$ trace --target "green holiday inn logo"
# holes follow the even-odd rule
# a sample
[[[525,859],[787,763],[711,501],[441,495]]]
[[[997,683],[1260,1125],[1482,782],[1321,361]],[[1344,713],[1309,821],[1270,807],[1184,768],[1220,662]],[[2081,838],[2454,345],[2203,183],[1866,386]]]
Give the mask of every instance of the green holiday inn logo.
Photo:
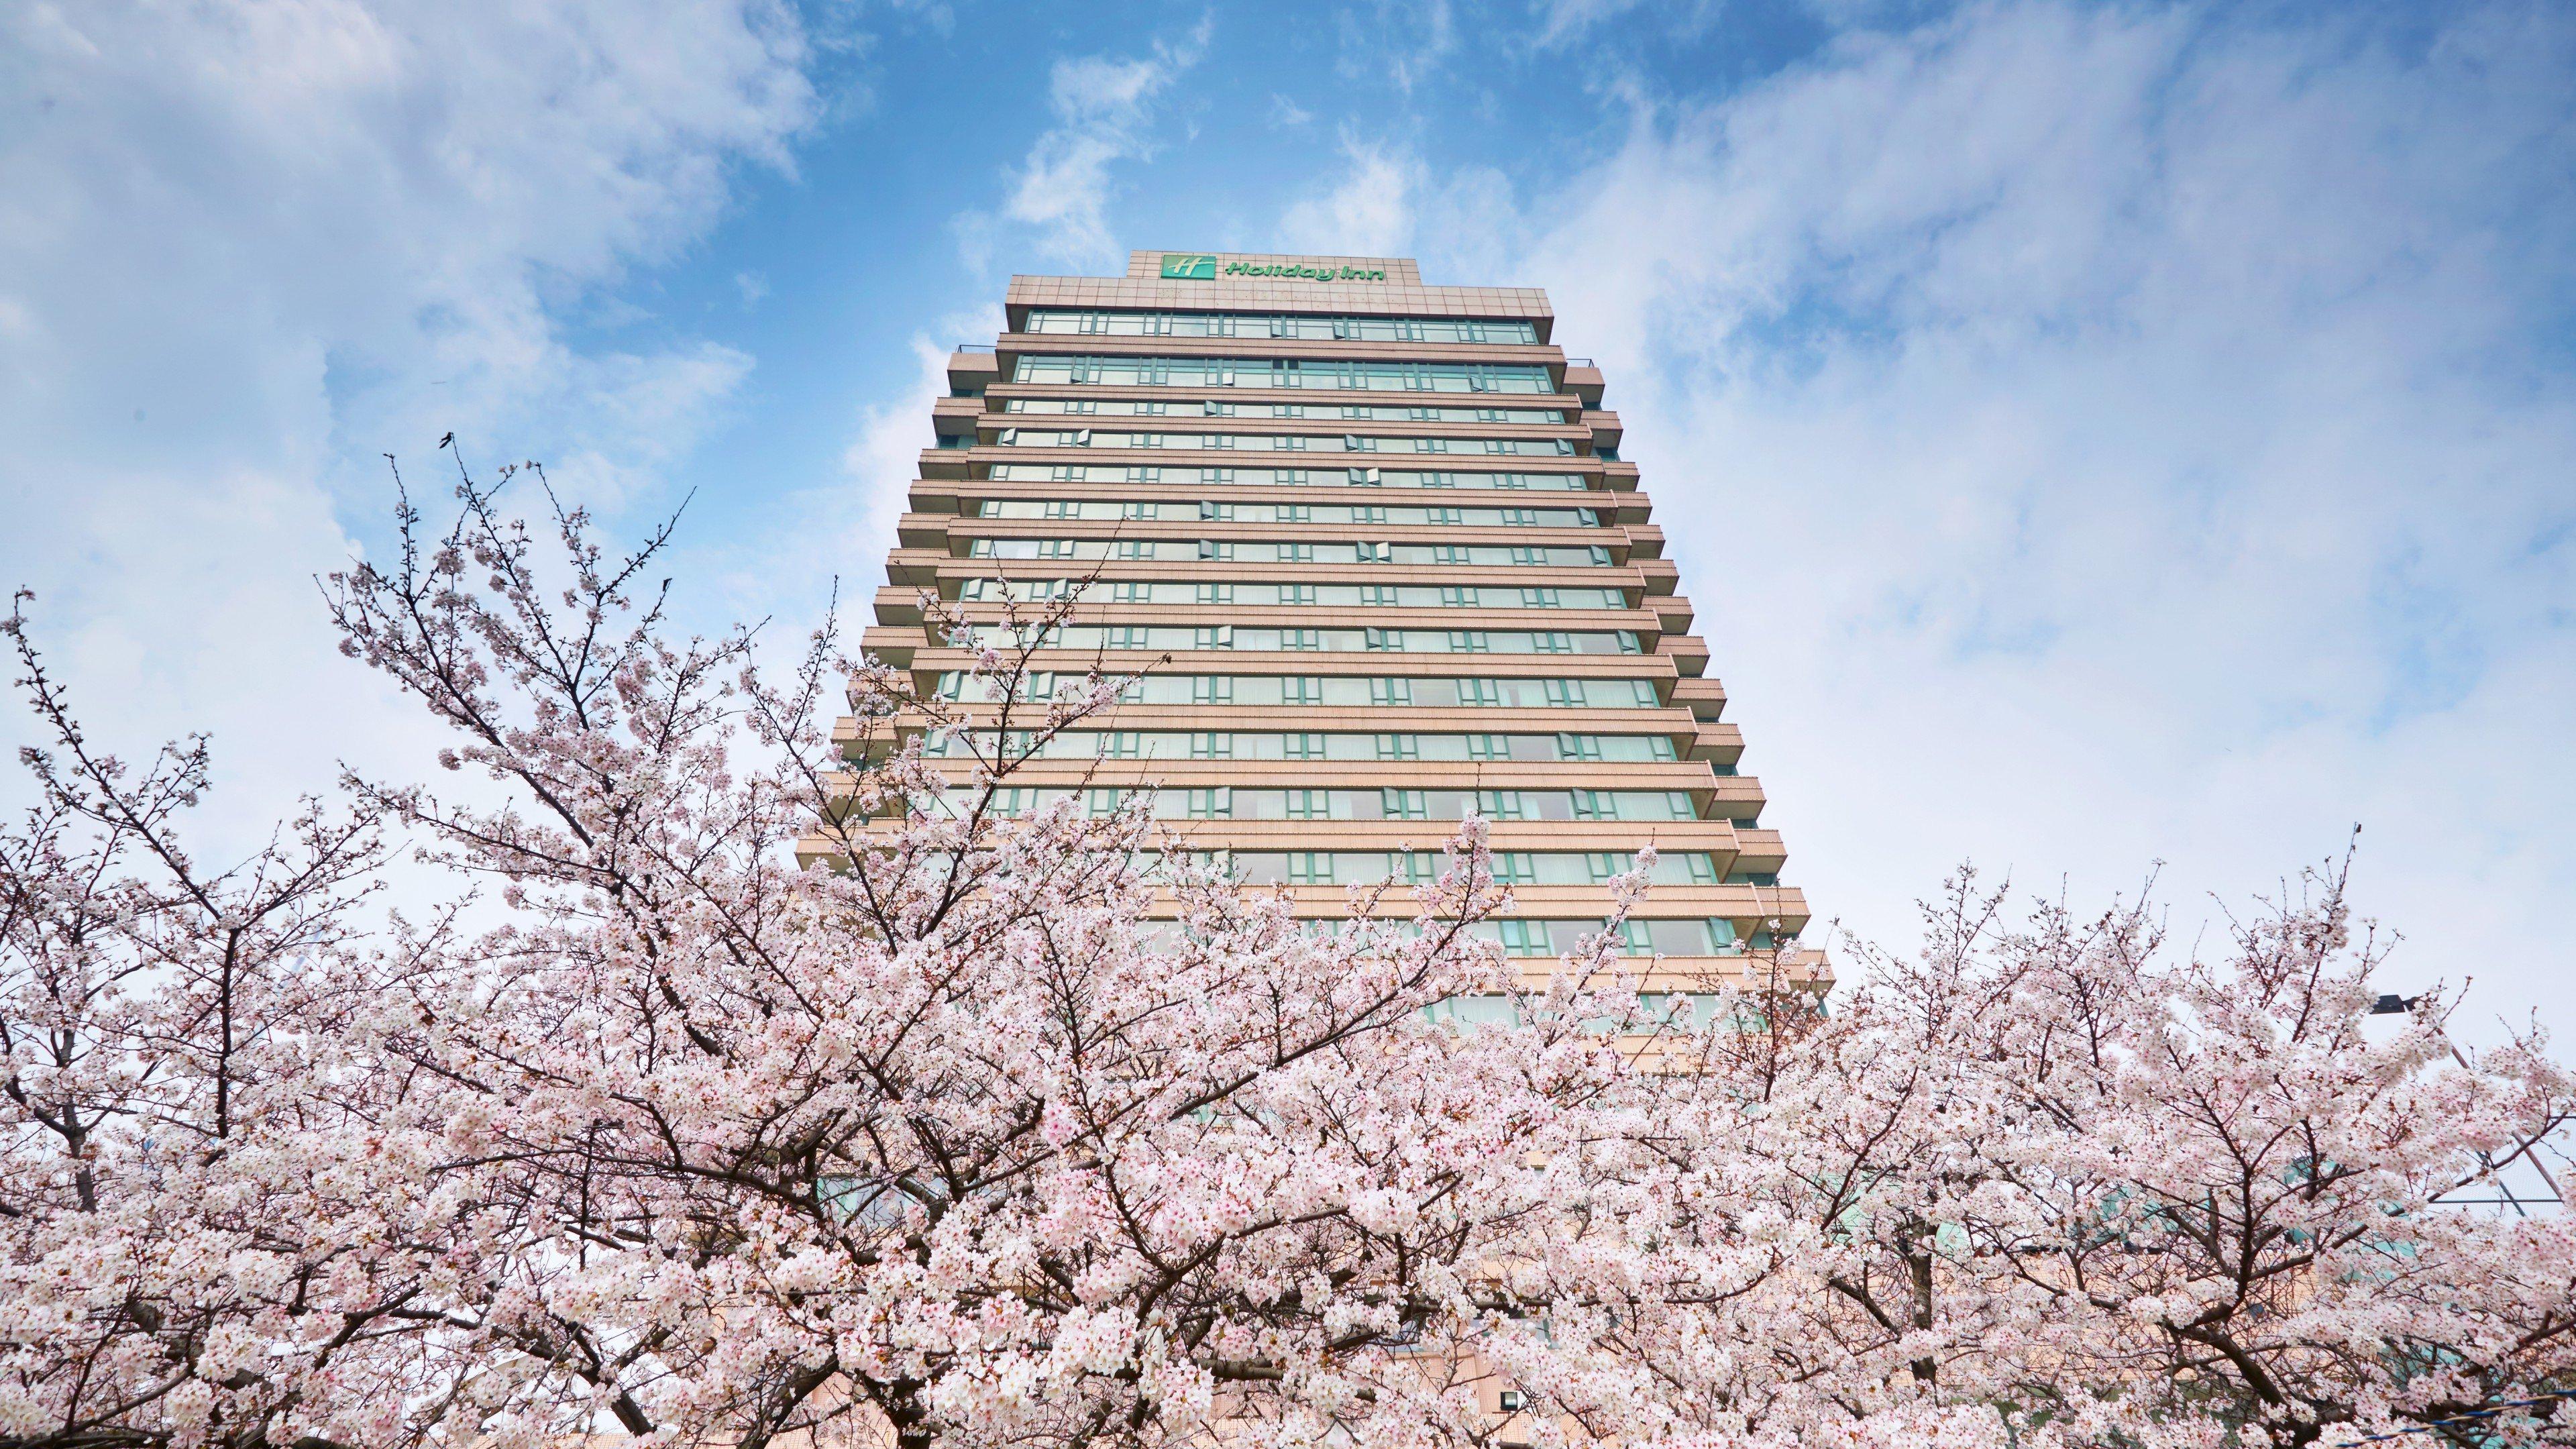
[[[1345,264],[1338,266],[1327,263],[1260,263],[1237,260],[1220,264],[1216,254],[1188,254],[1162,253],[1160,276],[1164,279],[1195,280],[1217,280],[1220,275],[1287,279],[1320,282],[1386,282],[1386,270]]]

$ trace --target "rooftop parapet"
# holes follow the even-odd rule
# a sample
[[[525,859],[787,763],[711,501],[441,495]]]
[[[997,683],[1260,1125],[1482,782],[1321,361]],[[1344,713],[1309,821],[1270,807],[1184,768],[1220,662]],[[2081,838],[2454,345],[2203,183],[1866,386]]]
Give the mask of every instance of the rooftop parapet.
[[[1167,311],[1243,311],[1362,315],[1396,315],[1533,321],[1542,342],[1552,333],[1553,310],[1542,288],[1425,285],[1414,259],[1303,254],[1240,254],[1167,251],[1132,251],[1126,276],[1113,278],[1014,275],[1005,298],[1015,330],[1030,307]]]

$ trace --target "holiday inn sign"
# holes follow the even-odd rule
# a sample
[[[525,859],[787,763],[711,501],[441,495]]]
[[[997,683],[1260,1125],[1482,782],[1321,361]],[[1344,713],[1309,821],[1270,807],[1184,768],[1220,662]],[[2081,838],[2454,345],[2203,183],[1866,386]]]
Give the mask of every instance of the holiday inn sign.
[[[1347,265],[1278,263],[1234,261],[1221,262],[1217,254],[1187,254],[1163,253],[1160,276],[1164,279],[1193,280],[1213,280],[1221,276],[1270,277],[1329,282],[1382,282],[1388,278],[1384,270]]]

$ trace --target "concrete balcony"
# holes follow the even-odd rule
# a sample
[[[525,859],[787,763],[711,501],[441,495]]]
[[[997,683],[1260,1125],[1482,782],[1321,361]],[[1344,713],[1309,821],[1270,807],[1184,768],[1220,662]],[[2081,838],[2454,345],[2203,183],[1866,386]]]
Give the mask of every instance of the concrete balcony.
[[[1651,607],[1657,596],[1655,567],[1672,568],[1659,560],[1611,568],[1474,564],[1429,565],[1254,563],[1240,561],[1062,560],[1007,560],[965,557],[943,552],[897,549],[889,573],[896,584],[925,587],[974,579],[1054,580],[1069,577],[1096,578],[1105,584],[1124,580],[1383,584],[1389,582],[1492,585],[1505,587],[1616,588]],[[1662,588],[1668,592],[1673,580],[1663,577]]]
[[[1721,717],[1727,698],[1719,679],[1704,677],[1678,679],[1668,697],[1671,704],[1688,707],[1696,718],[1713,722]]]
[[[1419,523],[1281,523],[1185,520],[1053,519],[966,518],[949,514],[906,513],[897,525],[908,547],[935,547],[931,540],[944,537],[953,546],[974,538],[1043,538],[1068,540],[1188,542],[1203,539],[1243,541],[1334,542],[1380,542],[1400,544],[1607,548],[1616,564],[1635,546],[1640,529],[1569,526],[1448,525]],[[1652,548],[1661,548],[1661,531],[1648,524],[1641,528]]]
[[[1561,367],[1566,362],[1561,348],[1545,343],[1472,343],[1366,339],[1148,336],[1049,332],[1000,334],[994,350],[1005,361],[1027,354],[1102,357],[1184,357],[1258,360],[1281,359],[1319,360],[1410,361]],[[1598,388],[1583,403],[1588,408],[1598,404]],[[1580,395],[1580,389],[1569,383],[1564,390]]]
[[[1715,764],[1731,765],[1740,759],[1744,746],[1741,729],[1733,723],[1699,723],[1686,745],[1685,752],[1689,758],[1709,761]]]
[[[932,418],[934,433],[943,437],[975,437],[979,423],[987,417],[984,400],[974,397],[947,397],[933,399]]]
[[[1676,677],[1671,661],[1655,655],[1449,653],[1222,650],[1107,650],[1084,648],[1038,649],[1031,660],[1034,668],[1081,673],[1096,664],[1104,674],[1122,674],[1157,669],[1167,672],[1274,676],[1456,678],[1655,679]],[[909,667],[924,674],[966,669],[974,661],[971,652],[925,642],[918,628],[882,631],[888,648],[913,650]],[[1675,689],[1710,681],[1675,678]],[[866,631],[872,643],[880,630]]]
[[[995,350],[988,347],[961,347],[952,353],[947,368],[950,389],[953,394],[977,394],[997,381],[1001,374],[1000,360]]]
[[[1768,829],[1739,827],[1736,831],[1737,851],[1734,869],[1757,873],[1776,873],[1784,866],[1786,858],[1785,845],[1780,832]]]
[[[1685,635],[1662,636],[1653,647],[1655,652],[1672,660],[1678,673],[1685,677],[1697,677],[1704,674],[1710,658],[1707,642],[1696,635]]]
[[[1186,626],[1207,626],[1216,610],[1225,623],[1240,627],[1343,629],[1397,628],[1445,631],[1461,629],[1595,632],[1623,630],[1638,634],[1645,654],[1660,652],[1659,617],[1643,611],[1619,609],[1478,608],[1473,610],[1428,606],[1281,604],[1253,605],[1208,605],[1191,602],[1134,603],[1116,601],[1107,587],[1088,591],[1067,617],[1070,622]],[[888,602],[881,590],[879,623],[920,624],[917,591],[904,590],[899,604],[908,617],[891,620],[883,615]],[[999,600],[969,600],[958,605],[969,619],[997,622],[1004,617]],[[1500,654],[1485,657],[1507,659],[1521,656]]]
[[[1136,481],[975,478],[961,475],[916,478],[909,487],[908,502],[913,511],[970,515],[986,500],[1118,500],[1323,503],[1386,506],[1464,507],[1473,506],[1582,508],[1594,511],[1605,525],[1646,525],[1652,502],[1643,494],[1613,494],[1600,490],[1552,491],[1474,486],[1475,470],[1433,469],[1460,477],[1461,487],[1419,488],[1390,485],[1321,489],[1257,483],[1220,484]],[[1338,473],[1344,470],[1336,464],[1319,471]]]

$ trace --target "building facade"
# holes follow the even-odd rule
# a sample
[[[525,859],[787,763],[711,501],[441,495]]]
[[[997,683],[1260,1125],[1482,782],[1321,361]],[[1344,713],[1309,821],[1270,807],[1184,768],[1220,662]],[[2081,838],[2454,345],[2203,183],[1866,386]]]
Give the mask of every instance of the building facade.
[[[1602,920],[1608,880],[1651,840],[1657,886],[1628,928],[1626,948],[1700,981],[1760,965],[1819,988],[1822,959],[1791,944],[1809,917],[1753,778],[1665,544],[1595,367],[1553,346],[1549,301],[1538,289],[1424,285],[1410,259],[1135,252],[1124,278],[1015,276],[996,343],[956,351],[864,647],[930,690],[964,698],[968,656],[924,621],[920,594],[933,590],[980,621],[998,618],[1001,580],[1021,599],[1081,588],[1081,608],[1048,657],[1069,672],[1147,670],[1119,704],[1019,776],[1021,807],[1073,790],[1104,810],[1125,790],[1156,788],[1158,814],[1195,847],[1229,853],[1242,876],[1291,886],[1301,915],[1338,917],[1348,883],[1437,872],[1441,844],[1471,808],[1490,821],[1497,872],[1515,885],[1521,913],[1495,931],[1536,972]]]

